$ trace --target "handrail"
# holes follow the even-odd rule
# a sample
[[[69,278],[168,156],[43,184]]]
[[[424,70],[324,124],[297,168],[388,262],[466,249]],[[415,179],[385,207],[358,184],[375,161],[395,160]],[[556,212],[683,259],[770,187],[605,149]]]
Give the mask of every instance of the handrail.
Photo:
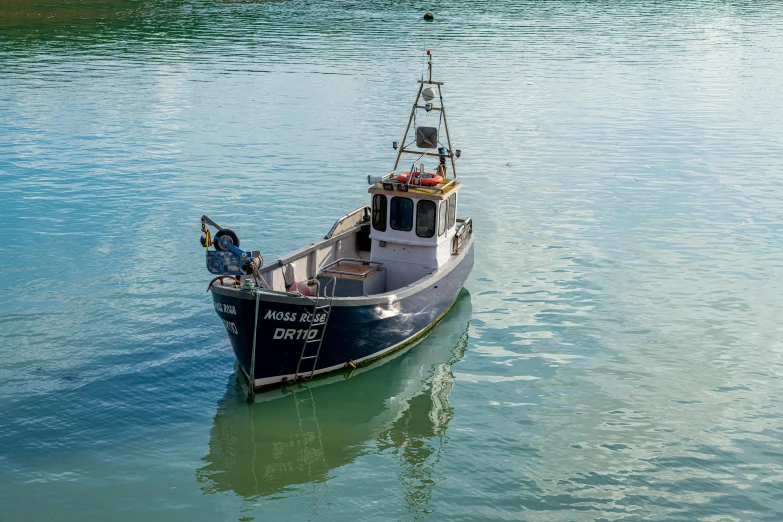
[[[461,224],[456,233],[453,239],[452,248],[452,255],[458,255],[460,249],[468,238],[472,235],[472,218],[468,218],[464,220],[457,219],[457,222]]]
[[[416,164],[420,163],[424,157],[428,155],[428,151],[426,151],[420,155],[412,164],[411,170],[410,173],[411,173],[411,175],[415,168]],[[414,153],[418,153],[420,151],[409,151]]]
[[[351,218],[360,212],[364,212],[365,214],[362,219],[357,221],[353,226],[369,220],[371,209],[370,205],[365,205],[353,211],[338,219],[324,238],[324,239],[328,239],[332,238],[335,233],[337,233],[339,227],[347,220]]]

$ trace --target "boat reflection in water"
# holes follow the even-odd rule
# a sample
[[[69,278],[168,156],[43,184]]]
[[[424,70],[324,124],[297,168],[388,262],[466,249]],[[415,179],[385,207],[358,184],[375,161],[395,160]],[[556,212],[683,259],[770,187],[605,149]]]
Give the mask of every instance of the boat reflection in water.
[[[305,385],[294,385],[257,396],[255,405],[248,405],[238,379],[232,377],[226,395],[219,403],[210,438],[210,452],[203,459],[206,464],[196,472],[204,493],[232,491],[241,496],[253,499],[282,492],[291,486],[326,482],[331,470],[350,463],[361,454],[373,450],[387,452],[396,446],[403,470],[400,476],[409,510],[426,510],[433,481],[428,475],[439,457],[444,441],[443,436],[453,415],[448,399],[453,383],[451,366],[462,358],[468,341],[468,327],[472,310],[469,292],[463,290],[452,311],[426,338],[406,350],[353,372],[315,380]]]

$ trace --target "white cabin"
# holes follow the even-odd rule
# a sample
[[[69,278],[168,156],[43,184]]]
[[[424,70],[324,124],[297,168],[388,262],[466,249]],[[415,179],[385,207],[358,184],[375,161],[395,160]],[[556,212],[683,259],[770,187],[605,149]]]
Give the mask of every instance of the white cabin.
[[[380,262],[386,270],[386,289],[396,289],[409,285],[442,266],[451,259],[453,240],[457,227],[458,192],[462,185],[454,181],[442,191],[436,191],[411,187],[406,190],[400,190],[400,185],[377,184],[367,191],[372,195],[371,230],[371,261]]]

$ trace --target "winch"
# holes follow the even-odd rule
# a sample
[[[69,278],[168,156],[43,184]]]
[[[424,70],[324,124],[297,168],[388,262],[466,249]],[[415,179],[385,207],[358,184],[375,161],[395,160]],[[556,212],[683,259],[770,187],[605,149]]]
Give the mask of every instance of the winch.
[[[263,258],[259,251],[244,251],[239,248],[240,241],[236,233],[231,230],[222,227],[204,214],[201,218],[201,229],[203,233],[200,239],[201,244],[206,250],[206,264],[209,272],[218,275],[256,275],[258,270],[263,264]],[[213,239],[207,225],[217,229]],[[209,246],[214,246],[215,250],[210,250]]]

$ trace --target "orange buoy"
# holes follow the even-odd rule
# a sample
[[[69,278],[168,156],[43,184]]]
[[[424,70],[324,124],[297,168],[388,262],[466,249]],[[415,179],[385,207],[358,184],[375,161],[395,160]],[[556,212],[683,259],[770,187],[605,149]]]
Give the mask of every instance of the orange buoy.
[[[411,185],[428,186],[436,186],[443,182],[443,178],[439,175],[432,172],[423,172],[425,173],[414,172],[411,176],[411,172],[403,172],[397,176],[397,181]]]

